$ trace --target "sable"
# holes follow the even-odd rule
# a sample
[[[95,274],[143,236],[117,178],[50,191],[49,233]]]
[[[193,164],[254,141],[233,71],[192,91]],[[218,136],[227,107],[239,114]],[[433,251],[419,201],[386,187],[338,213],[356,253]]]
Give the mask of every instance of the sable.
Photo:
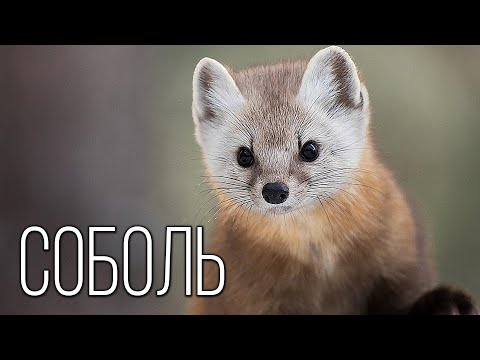
[[[308,61],[291,61],[239,70],[228,69],[216,61],[206,58],[200,61],[194,72],[192,113],[196,128],[195,135],[204,155],[205,170],[218,198],[217,218],[208,251],[222,257],[226,270],[225,288],[219,295],[212,297],[193,297],[189,312],[196,314],[379,314],[418,313],[475,313],[477,309],[472,298],[458,290],[435,291],[428,241],[422,233],[416,219],[392,173],[382,162],[375,150],[370,130],[370,109],[368,93],[350,56],[341,48],[332,46],[320,51]],[[215,288],[218,280],[218,267],[205,265],[205,287]],[[242,148],[244,160],[239,160],[239,152]]]

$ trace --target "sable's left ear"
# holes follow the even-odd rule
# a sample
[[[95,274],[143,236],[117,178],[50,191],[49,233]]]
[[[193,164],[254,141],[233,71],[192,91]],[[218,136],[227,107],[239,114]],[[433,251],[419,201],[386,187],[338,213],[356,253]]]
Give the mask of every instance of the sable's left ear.
[[[309,61],[303,77],[298,96],[302,101],[308,104],[316,103],[325,110],[330,113],[335,113],[339,110],[366,110],[368,106],[368,95],[366,89],[361,83],[354,63],[346,51],[339,47],[335,46],[331,46],[321,50]]]

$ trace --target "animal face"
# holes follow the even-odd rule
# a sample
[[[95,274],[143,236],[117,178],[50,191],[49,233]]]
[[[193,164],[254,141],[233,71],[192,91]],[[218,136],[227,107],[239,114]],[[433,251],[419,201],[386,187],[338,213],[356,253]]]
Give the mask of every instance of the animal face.
[[[346,52],[338,47],[330,47],[320,51],[309,61],[286,62],[274,65],[256,67],[240,71],[229,70],[213,59],[205,58],[199,62],[194,72],[192,113],[196,128],[196,138],[202,150],[206,168],[216,191],[231,199],[224,204],[241,206],[263,214],[283,214],[317,205],[340,191],[350,182],[360,163],[366,139],[369,117],[368,94],[364,85],[360,82],[355,65]]]

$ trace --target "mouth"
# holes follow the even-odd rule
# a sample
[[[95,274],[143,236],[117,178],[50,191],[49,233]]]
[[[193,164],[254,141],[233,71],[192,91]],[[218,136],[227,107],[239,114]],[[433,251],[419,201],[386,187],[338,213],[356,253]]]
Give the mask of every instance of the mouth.
[[[293,210],[293,206],[291,205],[276,205],[272,206],[269,206],[266,210],[265,212],[268,214],[276,215],[280,215],[288,213],[292,211]]]

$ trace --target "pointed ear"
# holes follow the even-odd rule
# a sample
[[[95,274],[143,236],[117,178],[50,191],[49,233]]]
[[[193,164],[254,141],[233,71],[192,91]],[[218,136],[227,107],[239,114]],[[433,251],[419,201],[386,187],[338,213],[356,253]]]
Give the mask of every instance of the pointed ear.
[[[233,79],[224,66],[215,60],[208,58],[203,58],[197,65],[194,72],[193,81],[193,116],[194,120],[197,125],[205,121],[211,121],[215,120],[224,113],[231,111],[238,107],[243,103],[244,99]]]
[[[298,96],[303,102],[309,105],[317,104],[328,113],[335,113],[340,110],[362,110],[367,108],[368,96],[365,88],[361,84],[355,64],[347,53],[342,48],[335,46],[331,46],[318,52],[309,62],[303,77]]]

